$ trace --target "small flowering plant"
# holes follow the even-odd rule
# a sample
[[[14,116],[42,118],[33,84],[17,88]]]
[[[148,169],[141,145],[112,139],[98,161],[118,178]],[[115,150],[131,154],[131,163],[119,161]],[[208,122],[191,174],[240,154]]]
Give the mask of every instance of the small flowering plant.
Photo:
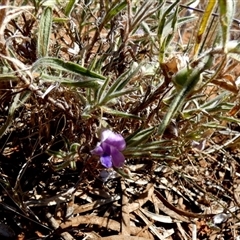
[[[107,129],[108,130],[103,130],[101,134],[101,140],[97,145],[91,152],[92,154],[99,155],[100,157],[101,164],[107,168],[112,168],[110,167],[118,168],[123,166],[125,159],[124,155],[120,152],[123,151],[126,147],[126,143],[124,139],[121,134],[117,134]]]

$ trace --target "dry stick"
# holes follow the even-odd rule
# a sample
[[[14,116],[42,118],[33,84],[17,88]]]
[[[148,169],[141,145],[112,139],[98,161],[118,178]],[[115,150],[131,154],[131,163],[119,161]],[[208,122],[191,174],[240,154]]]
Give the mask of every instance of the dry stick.
[[[188,237],[190,236],[186,236],[186,232],[185,231],[179,222],[176,223],[176,224],[180,233],[181,234],[183,239],[186,240],[190,239]]]
[[[177,208],[170,203],[164,198],[160,192],[155,189],[154,191],[157,197],[163,202],[165,206],[169,208],[171,210],[179,214],[180,215],[185,216],[191,219],[192,218],[207,218],[215,216],[217,214],[201,214],[185,211]]]
[[[73,215],[74,215],[85,212],[92,210],[107,204],[111,203],[115,201],[117,201],[121,198],[120,195],[116,195],[107,199],[100,199],[93,202],[78,206],[77,203],[75,206],[74,204],[74,208]]]
[[[98,226],[107,228],[108,229],[115,231],[120,232],[120,223],[117,221],[104,217],[100,217],[92,215],[85,215],[83,216],[79,216],[71,218],[65,222],[61,224],[60,223],[60,228],[63,229],[65,229],[69,227],[76,227],[82,224],[98,225]],[[130,234],[136,236],[142,229],[141,227],[130,226]],[[145,237],[149,239],[149,237],[148,233],[143,232],[139,237]],[[126,238],[128,239],[128,235]]]
[[[234,185],[238,186],[237,182],[236,181],[237,176],[236,171],[236,167],[233,161],[230,162],[232,169],[232,175],[233,177],[232,176],[233,187]],[[238,207],[240,207],[240,202],[238,194],[238,190],[237,192],[234,188],[233,192],[233,196],[234,200]]]
[[[153,195],[154,200],[156,203],[156,207],[157,205],[158,209],[164,213],[169,217],[170,217],[171,221],[171,222],[175,222],[179,221],[181,222],[185,222],[189,223],[190,222],[189,219],[181,215],[180,215],[166,206],[156,195]]]
[[[123,178],[121,179],[122,197],[122,216],[121,227],[121,231],[122,235],[126,236],[130,236],[130,224],[129,209],[128,204],[129,206],[128,196],[127,196],[125,183]]]
[[[127,239],[123,236],[115,235],[111,235],[113,236],[103,237],[98,240],[125,240]],[[126,238],[128,239],[126,240],[149,240],[149,238],[138,237],[134,236],[130,236]]]
[[[154,191],[154,187],[153,184],[148,184],[145,191],[141,194],[140,194],[138,199],[132,203],[128,205],[128,212],[130,213],[135,211],[139,209],[149,200],[150,200],[152,195]]]
[[[49,213],[47,213],[46,216],[51,225],[55,230],[59,228],[59,224],[58,223],[53,216]],[[63,239],[66,240],[72,240],[76,239],[74,238],[67,232],[63,232],[60,234]]]

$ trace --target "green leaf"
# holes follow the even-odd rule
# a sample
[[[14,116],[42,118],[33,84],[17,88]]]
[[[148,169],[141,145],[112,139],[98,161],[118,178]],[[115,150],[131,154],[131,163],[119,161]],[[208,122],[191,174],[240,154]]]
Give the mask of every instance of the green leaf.
[[[81,145],[78,143],[75,143],[71,144],[70,148],[70,152],[73,153],[77,153],[79,148],[80,148]]]
[[[46,7],[43,12],[41,16],[39,29],[37,47],[37,54],[39,57],[43,57],[48,55],[49,42],[50,38],[51,31],[52,25],[52,8],[50,7]]]
[[[65,15],[69,17],[73,9],[75,4],[77,1],[75,0],[69,0],[67,6],[65,8],[65,12],[64,10]]]
[[[62,59],[47,57],[43,57],[45,58],[41,58],[35,62],[32,66],[32,71],[33,71],[43,66],[47,67],[51,67],[51,68],[65,71],[73,73],[92,78],[96,78],[100,79],[105,80],[105,77],[95,72],[89,70],[77,64],[72,62],[66,61],[60,60]]]
[[[74,88],[78,87],[83,88],[91,88],[96,89],[100,87],[102,85],[100,84],[96,81],[92,80],[87,80],[85,81],[78,81],[74,82],[62,81],[61,84],[69,87],[74,87]]]
[[[235,1],[233,0],[232,1],[226,0],[218,0],[218,4],[220,12],[220,20],[222,32],[223,45],[225,53],[227,53],[227,44],[229,40],[230,34],[230,29],[234,15],[235,11]]]
[[[171,26],[171,32],[167,35],[166,40],[165,47],[168,47],[171,42],[172,38],[173,39],[176,32],[177,22],[178,24],[179,18],[178,20],[179,16],[179,6],[177,6],[172,17]]]
[[[102,101],[98,103],[101,107],[102,106],[106,104],[112,100],[125,95],[133,92],[137,90],[139,88],[132,88],[130,89],[126,89],[121,91],[117,91],[109,95],[106,95],[106,96]]]
[[[49,7],[54,7],[58,5],[58,0],[46,0],[41,2],[42,4],[42,6]]]
[[[234,118],[234,117],[220,116],[219,118],[224,121],[226,121],[230,123],[235,123],[240,124],[240,119]],[[226,127],[222,127],[224,129],[226,129]],[[220,127],[219,125],[216,126]]]
[[[105,96],[104,92],[107,91],[106,89],[110,82],[110,78],[107,78],[104,83],[98,91],[97,93],[96,100],[96,104],[99,103],[101,98],[103,98],[104,94]]]
[[[124,73],[117,79],[114,82],[108,90],[105,90],[107,85],[103,85],[102,87],[97,94],[97,101],[99,105],[103,105],[101,104],[106,103],[113,98],[110,96],[114,96],[118,91],[117,95],[123,95],[125,91],[121,91],[132,78],[139,70],[141,68],[142,64],[138,64],[138,66],[134,68],[133,65],[131,66],[129,70]],[[132,90],[129,91],[132,92]],[[128,91],[127,89],[127,91],[126,94]]]
[[[149,160],[150,161],[163,159],[164,161],[167,160],[176,160],[177,158],[177,157],[169,155],[164,154],[154,153],[147,151],[146,151],[139,149],[135,149],[135,151],[130,153],[130,154],[123,152],[126,157],[133,158],[145,158]]]
[[[18,81],[18,79],[15,75],[9,74],[0,74],[0,82],[3,81]]]
[[[114,17],[122,10],[126,7],[127,3],[127,1],[124,1],[115,6],[111,8],[110,9],[107,13],[104,19],[102,24],[105,25],[107,23]]]
[[[76,88],[76,87],[83,88],[91,88],[96,89],[100,88],[103,84],[102,80],[95,79],[85,80],[75,80],[67,78],[58,77],[46,74],[42,73],[44,74],[41,74],[40,79],[45,82],[55,83],[58,82],[63,85],[66,86]]]
[[[155,129],[155,127],[152,127],[147,129],[141,130],[140,128],[140,130],[135,132],[131,135],[126,138],[126,142],[128,147],[135,146],[135,147],[142,143],[147,141],[154,131]]]
[[[171,34],[172,30],[170,25],[172,20],[170,16],[169,18],[168,16],[170,13],[179,2],[181,0],[175,0],[167,9],[162,10],[163,13],[161,17],[160,18],[158,26],[158,30],[157,34],[159,38],[160,49],[159,54],[159,60],[161,64],[164,60],[165,52],[166,48],[166,44],[168,41],[165,37],[169,35],[167,34]],[[166,33],[167,32],[169,33]]]
[[[145,19],[151,15],[155,13],[160,9],[161,5],[161,3],[160,3],[157,5],[154,4],[157,3],[153,0],[149,0],[147,1],[143,1],[142,4],[139,5],[139,8],[135,15],[136,16],[133,16],[131,21],[130,28],[129,30],[131,31],[136,28],[141,24],[143,23],[144,19]],[[145,25],[146,27],[146,22]]]
[[[229,53],[240,54],[240,42],[239,42],[235,40],[231,40],[233,41],[228,41],[226,46],[227,48],[227,52]]]
[[[10,107],[9,110],[7,118],[4,124],[1,126],[0,131],[0,138],[2,137],[7,130],[11,125],[13,120],[15,111],[26,102],[29,98],[31,94],[32,93],[27,91],[23,93],[18,93],[14,98],[13,102]]]
[[[172,118],[176,113],[183,103],[186,98],[192,91],[198,82],[201,76],[201,73],[208,68],[212,61],[212,56],[207,56],[204,60],[204,61],[199,63],[193,70],[186,80],[182,88],[177,94],[175,98],[173,100],[170,106],[168,111],[164,117],[158,129],[158,135],[162,135],[167,127]]]
[[[119,168],[117,168],[113,166],[113,169],[124,178],[131,179],[131,178],[123,169]]]
[[[120,111],[116,110],[113,109],[105,106],[103,106],[100,108],[104,111],[103,112],[110,114],[115,115],[119,117],[126,118],[141,119],[142,119],[142,118],[136,115],[125,112]]]
[[[193,70],[191,69],[189,65],[187,65],[187,66],[179,70],[175,75],[172,80],[177,90],[180,91],[183,87],[185,83],[187,80],[188,76],[190,76],[190,74],[191,74]]]

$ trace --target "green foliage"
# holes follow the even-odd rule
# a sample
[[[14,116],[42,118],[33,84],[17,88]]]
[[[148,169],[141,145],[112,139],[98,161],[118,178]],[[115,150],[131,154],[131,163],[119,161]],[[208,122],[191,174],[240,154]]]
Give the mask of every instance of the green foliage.
[[[77,1],[75,0],[69,0],[67,5],[65,9],[65,12],[64,12],[67,17],[69,17],[74,8],[75,5]]]
[[[106,80],[104,84],[94,93],[94,99],[91,98],[91,95],[87,96],[88,102],[85,103],[86,107],[84,111],[84,115],[89,116],[90,116],[92,112],[99,108],[104,112],[106,113],[115,115],[119,117],[132,118],[141,119],[137,116],[126,112],[119,111],[115,109],[108,107],[109,103],[111,105],[117,98],[122,97],[137,90],[137,88],[135,87],[129,88],[125,88],[125,87],[132,78],[139,70],[141,66],[141,64],[140,63],[137,67],[133,68],[133,66],[127,71],[117,78],[114,83],[110,86],[109,87],[110,79],[110,78]],[[88,107],[91,106],[90,108]]]
[[[169,3],[162,1],[152,1],[143,2],[117,1],[101,3],[97,1],[87,2],[77,13],[79,17],[73,25],[70,21],[70,17],[76,15],[76,1],[55,1],[35,2],[34,6],[39,15],[39,30],[34,32],[37,41],[36,48],[36,59],[31,62],[31,73],[25,74],[21,80],[32,87],[26,89],[27,92],[33,88],[38,97],[52,96],[58,98],[58,88],[65,89],[75,96],[74,101],[80,109],[79,115],[86,121],[90,119],[98,119],[113,117],[111,125],[119,131],[124,130],[117,127],[114,117],[123,118],[128,124],[133,126],[128,141],[129,149],[137,144],[143,149],[144,155],[149,149],[145,143],[150,140],[159,144],[163,141],[164,133],[171,121],[179,117],[185,119],[194,118],[202,113],[213,114],[220,110],[225,112],[229,111],[234,104],[229,107],[224,104],[226,87],[221,95],[209,100],[205,99],[203,104],[201,92],[223,75],[228,63],[229,56],[237,59],[238,43],[229,41],[230,37],[230,27],[234,17],[235,6],[225,1],[209,1],[203,13],[199,15],[200,21],[188,42],[181,46],[176,40],[179,31],[183,31],[189,23],[196,21],[197,16],[186,15],[180,1]],[[12,73],[16,71],[24,72],[27,62],[19,64],[18,60],[14,61],[13,58],[20,59],[17,53],[9,47],[10,56],[5,56],[5,62],[10,76],[15,77]],[[220,23],[216,36],[209,40],[211,30],[209,26],[214,23],[213,13],[218,2]],[[60,43],[52,36],[60,34],[57,29],[61,29],[69,35],[70,44],[64,42]],[[224,59],[217,69],[213,68],[215,60],[219,55]],[[54,10],[64,8],[63,15],[55,16]],[[142,114],[144,109],[152,109],[147,115]],[[188,59],[186,63],[181,63],[184,55]],[[198,122],[205,121],[204,117],[197,117]],[[159,113],[165,115],[161,120],[157,117]],[[99,15],[100,9],[104,9],[105,14]],[[6,72],[0,76],[6,80]],[[172,83],[175,85],[172,89],[167,89]],[[41,91],[36,89],[41,84]],[[168,90],[167,96],[162,94]],[[157,155],[157,147],[153,150]],[[143,54],[144,50],[150,56]],[[68,53],[73,53],[72,58]],[[134,127],[136,122],[139,127]],[[66,103],[70,100],[65,98]]]
[[[53,58],[45,57],[46,58],[41,58],[35,62],[32,66],[32,70],[34,71],[39,68],[43,66],[46,67],[50,67],[56,70],[60,70],[65,71],[69,73],[73,73],[81,75],[87,77],[92,78],[96,78],[100,80],[104,80],[105,78],[105,77],[101,75],[91,71],[75,63],[67,61],[63,61],[63,60],[57,58]]]
[[[169,5],[166,9],[166,7],[161,8],[160,11],[160,17],[158,27],[158,33],[160,46],[159,53],[159,61],[162,62],[164,61],[165,55],[166,50],[167,50],[172,38],[173,38],[174,34],[174,30],[176,26],[178,13],[178,9],[177,5],[179,2],[179,0],[178,0]]]
[[[49,48],[49,44],[51,31],[52,25],[52,8],[50,7],[46,7],[43,12],[41,16],[39,29],[38,38],[37,53],[38,57],[43,57],[47,56]]]
[[[182,75],[182,73],[181,73],[180,77],[176,76],[177,78],[184,78],[185,80],[184,84],[180,87],[182,87],[173,100],[166,115],[164,117],[160,125],[158,130],[158,134],[161,135],[163,134],[170,121],[174,116],[178,110],[182,105],[185,99],[194,89],[194,88],[199,81],[204,70],[208,69],[210,65],[211,67],[212,61],[212,56],[208,56],[208,57],[201,62],[201,61],[196,65],[194,69],[190,71],[186,69],[187,73]],[[180,79],[180,82],[183,82],[182,79]],[[178,72],[176,75],[180,74]]]
[[[11,125],[14,120],[14,114],[16,110],[26,102],[29,98],[31,94],[30,92],[27,92],[23,94],[19,93],[13,98],[13,102],[12,102],[8,112],[8,114],[7,118],[5,122],[0,128],[0,139],[3,136]]]
[[[47,150],[47,152],[50,156],[49,161],[51,165],[51,168],[55,171],[59,171],[69,166],[70,166],[72,170],[76,170],[76,160],[78,156],[78,150],[80,146],[80,144],[76,143],[74,143],[70,145],[68,150],[66,151],[59,150],[61,151],[59,151]],[[68,145],[67,143],[66,145]]]
[[[233,19],[235,12],[235,1],[232,1],[228,2],[225,0],[219,0],[218,3],[219,3],[220,17],[221,26],[222,32],[222,41],[226,54],[227,52],[227,44],[230,39],[230,29]]]

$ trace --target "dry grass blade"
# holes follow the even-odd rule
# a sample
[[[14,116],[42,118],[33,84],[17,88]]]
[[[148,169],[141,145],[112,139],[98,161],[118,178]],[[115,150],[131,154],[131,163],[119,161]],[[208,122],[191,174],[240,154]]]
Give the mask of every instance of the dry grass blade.
[[[167,238],[168,237],[170,236],[164,236],[164,234],[160,234],[159,232],[151,221],[148,220],[140,210],[137,210],[136,213],[145,223],[147,226],[153,233],[158,239],[163,240]]]
[[[2,137],[6,132],[11,125],[13,120],[15,111],[25,103],[23,102],[26,102],[30,96],[28,95],[27,94],[24,98],[19,92],[14,98],[13,103],[12,103],[10,108],[8,114],[6,121],[0,128],[0,137]]]
[[[111,203],[115,201],[118,201],[120,199],[120,195],[118,195],[109,199],[103,199],[95,201],[94,202],[82,205],[80,206],[76,205],[75,204],[73,213],[74,215],[77,214],[87,212],[94,209],[98,208],[107,204]]]
[[[5,35],[3,33],[6,26],[10,21],[16,17],[21,14],[25,11],[29,10],[34,9],[34,8],[30,6],[14,7],[13,7],[7,4],[10,2],[3,0],[0,9],[1,13],[0,24],[0,30],[1,36]]]
[[[163,202],[158,199],[155,200],[157,201],[155,201],[159,209],[166,214],[166,215],[171,217],[172,218],[177,220],[178,221],[185,222],[189,222],[189,220],[185,217],[172,210],[166,206],[165,205]]]
[[[145,215],[152,220],[164,223],[174,223],[174,221],[167,212],[163,211],[164,210],[160,205],[159,203],[158,205],[160,210],[166,213],[168,216],[156,214],[148,211],[142,208],[140,208],[141,212]],[[176,217],[175,218],[176,220]]]

